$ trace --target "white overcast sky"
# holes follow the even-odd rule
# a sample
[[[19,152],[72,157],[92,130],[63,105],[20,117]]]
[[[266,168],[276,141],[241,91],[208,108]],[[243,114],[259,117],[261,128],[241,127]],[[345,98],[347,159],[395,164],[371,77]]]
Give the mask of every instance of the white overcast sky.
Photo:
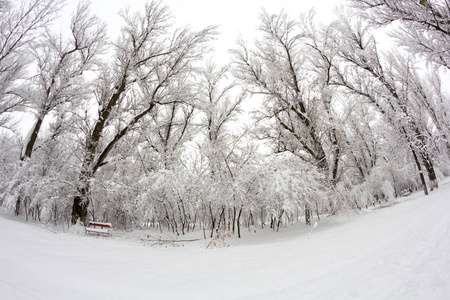
[[[327,22],[333,18],[333,8],[346,0],[315,0],[311,1],[299,0],[223,0],[219,1],[213,0],[166,0],[162,3],[169,6],[174,17],[176,26],[190,25],[194,29],[199,29],[211,25],[218,25],[221,33],[215,45],[217,55],[225,55],[230,48],[234,48],[236,39],[240,33],[245,38],[250,40],[255,36],[258,23],[258,18],[263,8],[272,13],[279,13],[283,8],[291,17],[296,17],[303,13],[307,13],[310,9],[314,7],[316,11],[318,19]],[[119,31],[122,23],[118,15],[118,11],[128,6],[134,10],[143,8],[147,0],[134,0],[130,1],[116,0],[91,0],[91,4],[92,11],[108,24],[108,31],[111,36],[116,36],[115,32]],[[73,11],[78,1],[70,0],[66,8],[63,20],[68,22],[70,19],[68,11]]]

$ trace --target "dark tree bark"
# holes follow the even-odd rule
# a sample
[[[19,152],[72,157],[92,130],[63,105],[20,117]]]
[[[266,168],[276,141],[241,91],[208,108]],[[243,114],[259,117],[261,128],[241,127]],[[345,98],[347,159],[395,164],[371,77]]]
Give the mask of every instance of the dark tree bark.
[[[311,225],[311,211],[308,204],[306,204],[305,207],[305,219],[306,225]]]
[[[238,234],[238,238],[241,238],[241,234],[240,219],[242,211],[242,206],[239,211],[238,215],[236,219],[237,227]]]
[[[90,203],[83,199],[87,199],[86,197],[76,196],[75,196],[72,209],[72,224],[76,224],[76,223],[79,219],[86,226],[86,222],[88,213],[88,209],[87,209],[89,204]],[[83,192],[80,192],[81,196]]]
[[[22,153],[20,158],[22,161],[26,159],[31,157],[34,145],[38,136],[43,120],[43,117],[39,117],[36,122],[32,129],[30,137],[25,146],[25,151]]]

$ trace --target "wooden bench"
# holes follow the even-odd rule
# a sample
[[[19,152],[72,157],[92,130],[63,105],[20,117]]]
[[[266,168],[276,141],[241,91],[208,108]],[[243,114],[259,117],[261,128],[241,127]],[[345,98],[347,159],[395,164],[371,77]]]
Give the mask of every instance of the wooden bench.
[[[85,234],[89,233],[90,234],[104,235],[109,236],[110,234],[110,229],[112,228],[112,224],[110,223],[106,223],[89,221],[89,227],[86,227],[85,232]]]

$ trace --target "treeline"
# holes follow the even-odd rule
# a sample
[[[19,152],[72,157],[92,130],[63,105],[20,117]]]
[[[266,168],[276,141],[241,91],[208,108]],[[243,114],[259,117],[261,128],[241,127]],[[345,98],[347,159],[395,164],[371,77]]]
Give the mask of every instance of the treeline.
[[[113,222],[117,228],[154,227],[182,234],[200,228],[212,236],[214,231],[223,228],[240,235],[241,226],[270,227],[277,231],[281,225],[302,220],[311,225],[311,218],[359,208],[378,202],[391,200],[405,190],[421,188],[427,194],[438,186],[439,178],[449,175],[450,100],[444,85],[450,66],[450,3],[446,1],[348,1],[348,7],[339,11],[337,21],[327,25],[316,22],[313,13],[292,17],[283,11],[278,14],[260,13],[260,38],[252,44],[240,39],[232,50],[232,59],[226,67],[215,64],[209,52],[219,32],[212,26],[199,31],[173,27],[169,8],[159,1],[148,2],[142,9],[121,11],[122,30],[117,40],[111,41],[106,34],[106,25],[89,11],[89,3],[81,2],[71,18],[70,37],[54,32],[50,26],[63,7],[63,0],[30,0],[19,3],[0,1],[0,126],[1,132],[0,203],[11,212],[33,220],[68,225],[91,220]],[[18,120],[22,114],[32,115],[35,119],[25,139],[20,135]],[[245,113],[244,104],[254,102],[255,111]]]

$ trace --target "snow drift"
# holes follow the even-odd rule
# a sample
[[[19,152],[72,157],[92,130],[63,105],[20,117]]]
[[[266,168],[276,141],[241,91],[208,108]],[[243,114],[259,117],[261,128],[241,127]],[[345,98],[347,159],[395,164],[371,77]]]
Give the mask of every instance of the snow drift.
[[[122,233],[117,231],[109,238],[86,236],[72,227],[70,232],[60,233],[40,224],[26,223],[5,213],[0,213],[0,299],[236,299],[447,299],[450,294],[450,185],[445,183],[428,198],[418,193],[399,199],[396,205],[366,210],[352,217],[329,217],[321,221],[307,239],[312,227],[301,224],[280,229],[278,233],[268,230],[253,232],[245,231],[242,239],[226,238],[224,242],[231,247],[205,249],[210,240],[181,244],[177,247],[152,246],[138,238],[144,236],[143,232]]]

